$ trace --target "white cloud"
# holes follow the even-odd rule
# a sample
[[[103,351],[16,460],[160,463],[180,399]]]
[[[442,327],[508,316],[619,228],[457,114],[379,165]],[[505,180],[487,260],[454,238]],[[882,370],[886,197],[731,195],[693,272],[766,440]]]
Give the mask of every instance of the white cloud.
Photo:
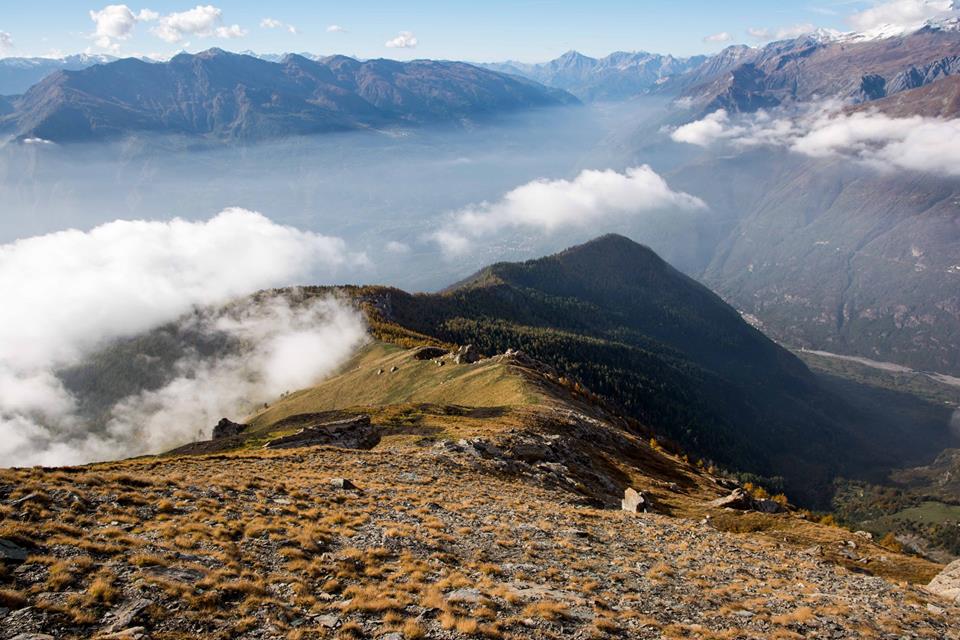
[[[418,45],[418,40],[412,32],[406,31],[401,31],[397,36],[389,40],[384,45],[389,48],[414,48]]]
[[[137,23],[156,20],[160,15],[155,12],[145,8],[136,14],[125,4],[119,5],[109,5],[98,11],[89,10],[89,15],[95,26],[93,37],[97,46],[104,49],[115,49],[119,46],[116,41],[130,39]]]
[[[749,28],[745,31],[752,38],[759,41],[766,41],[792,39],[814,32],[816,29],[815,25],[808,23],[802,23],[788,26],[773,30],[766,28]]]
[[[293,25],[282,22],[273,18],[268,17],[261,20],[260,27],[266,29],[275,29],[282,28],[286,30],[290,33],[296,35],[298,32],[297,28]]]
[[[114,456],[118,447],[125,448],[125,453],[162,451],[195,439],[209,437],[214,424],[223,416],[241,419],[263,403],[271,401],[284,392],[301,389],[315,383],[333,371],[367,340],[365,323],[360,313],[334,298],[322,298],[305,305],[296,305],[281,297],[272,297],[266,300],[205,314],[189,321],[191,332],[207,336],[227,335],[245,346],[240,353],[210,358],[187,356],[176,363],[177,376],[159,389],[147,391],[126,398],[113,407],[106,431],[109,456]],[[102,437],[94,441],[98,449],[103,448]]]
[[[237,24],[226,26],[222,24],[222,10],[212,5],[198,5],[192,9],[182,12],[169,14],[159,18],[158,24],[150,30],[158,37],[167,42],[173,43],[182,42],[190,37],[198,37],[202,38],[215,37],[228,39],[246,36],[247,32]]]
[[[4,31],[0,31],[0,53],[5,53],[14,49],[14,45],[13,39],[10,33]]]
[[[614,218],[627,218],[658,210],[673,209],[697,210],[706,208],[704,201],[685,193],[673,191],[663,179],[647,165],[627,169],[624,174],[611,170],[584,170],[572,180],[537,180],[513,189],[496,202],[484,202],[454,213],[449,223],[429,236],[450,257],[467,252],[473,239],[491,235],[507,229],[523,228],[546,232],[552,232],[562,228],[589,227]]]
[[[244,37],[248,32],[235,23],[234,25],[217,27],[214,31],[214,35],[219,38],[228,39]]]
[[[366,257],[350,253],[342,240],[275,224],[260,214],[240,209],[228,209],[207,221],[192,222],[176,219],[168,222],[116,221],[85,231],[70,230],[22,240],[0,246],[0,287],[6,299],[0,309],[0,465],[79,462],[109,455],[74,412],[76,402],[54,375],[55,370],[79,362],[85,355],[111,339],[133,335],[174,320],[196,306],[215,305],[261,288],[293,284],[300,279],[324,279],[340,269],[361,265]],[[108,438],[116,449],[126,454],[135,449],[135,441],[118,444]]]
[[[411,250],[410,246],[404,243],[397,241],[389,241],[385,246],[386,251],[396,254],[405,254],[410,252]]]
[[[731,41],[733,37],[729,33],[724,31],[703,37],[703,41],[707,43],[723,43]]]
[[[701,119],[679,127],[670,134],[673,141],[705,147],[710,146],[718,140],[735,137],[743,132],[743,128],[731,126],[728,112],[722,108]]]
[[[933,19],[957,16],[960,11],[953,0],[892,0],[892,1],[876,4],[872,7],[849,16],[848,21],[856,30],[864,32],[880,29],[890,33],[897,32],[908,32],[922,27],[926,21]]]
[[[796,38],[816,31],[816,27],[811,23],[803,23],[789,26],[778,29],[775,37],[779,40]]]
[[[736,148],[767,146],[782,147],[810,157],[845,157],[882,170],[911,170],[947,176],[960,176],[960,119],[947,120],[917,116],[898,118],[871,111],[848,113],[839,110],[836,104],[826,103],[799,115],[774,117],[762,112],[734,121],[722,109],[700,120],[678,128],[671,136],[675,141],[707,147],[726,142]]]
[[[348,31],[342,26],[336,24],[332,24],[327,27],[326,30],[329,33],[344,33]]]

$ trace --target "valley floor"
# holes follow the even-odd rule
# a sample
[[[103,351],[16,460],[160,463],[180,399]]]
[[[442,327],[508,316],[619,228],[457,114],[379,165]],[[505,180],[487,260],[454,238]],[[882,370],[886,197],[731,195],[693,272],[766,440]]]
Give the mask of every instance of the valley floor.
[[[42,545],[44,550],[3,574],[0,595],[0,639],[47,634],[55,638],[286,638],[621,637],[650,638],[960,638],[952,622],[960,611],[915,587],[849,571],[823,559],[818,548],[804,550],[766,536],[722,532],[706,521],[598,508],[564,490],[488,471],[485,461],[451,446],[387,447],[366,451],[320,448],[137,460],[61,470],[13,470],[0,472],[0,536],[22,545]],[[873,545],[847,533],[862,546]]]

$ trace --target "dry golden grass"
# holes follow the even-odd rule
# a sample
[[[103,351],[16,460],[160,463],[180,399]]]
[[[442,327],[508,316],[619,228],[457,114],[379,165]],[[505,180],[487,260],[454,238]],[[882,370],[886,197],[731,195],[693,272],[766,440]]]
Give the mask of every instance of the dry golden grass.
[[[0,571],[0,601],[38,606],[67,631],[64,639],[92,637],[110,609],[138,596],[157,602],[148,624],[166,629],[155,637],[172,640],[196,637],[194,629],[215,629],[219,637],[250,635],[367,638],[392,630],[408,638],[445,637],[534,638],[655,636],[662,628],[664,637],[724,637],[731,621],[717,612],[750,607],[785,639],[797,632],[813,592],[844,583],[845,577],[818,582],[807,578],[825,573],[819,561],[797,559],[802,540],[782,541],[793,529],[773,529],[756,518],[757,530],[776,537],[776,545],[762,536],[718,533],[682,520],[646,514],[640,527],[635,515],[573,502],[569,493],[502,473],[479,472],[436,455],[428,434],[424,443],[405,442],[364,452],[323,449],[280,451],[249,450],[195,457],[126,461],[67,471],[32,470],[0,471],[0,486],[14,486],[19,495],[44,492],[23,511],[0,507],[0,536],[33,544],[42,551],[29,559],[31,581]],[[487,428],[489,436],[524,424],[513,409],[498,423],[463,415],[441,416],[438,407],[391,407],[396,429],[419,429],[431,424],[458,433]],[[904,586],[883,605],[892,614],[865,621],[859,637],[886,637],[890,630],[933,638],[923,596],[916,596],[917,614],[904,615]],[[649,599],[668,593],[677,607],[706,611],[702,626],[664,623],[639,611]],[[694,512],[700,495],[672,494],[664,497],[678,513]],[[62,505],[43,497],[69,490],[82,498],[84,507]],[[332,477],[352,478],[364,492],[338,491],[329,484]],[[620,460],[624,481],[643,488],[638,469]],[[334,615],[342,622],[336,629],[313,628],[315,617]],[[477,590],[479,596],[459,600],[448,595],[456,589]],[[744,553],[755,559],[744,574],[735,570]],[[827,616],[843,621],[845,611],[826,603]],[[714,495],[696,483],[690,494]],[[694,596],[672,588],[680,584],[693,587]],[[39,593],[55,593],[46,604],[39,604]],[[657,463],[673,464],[664,452]],[[777,603],[766,610],[761,601]]]
[[[548,600],[542,600],[528,604],[524,607],[522,612],[524,616],[539,618],[549,621],[555,621],[567,618],[569,614],[569,607],[564,603]]]
[[[21,592],[13,589],[0,589],[0,607],[15,610],[26,606],[29,602],[27,596]]]
[[[416,620],[410,619],[404,623],[401,629],[401,633],[406,640],[418,640],[427,637],[427,632],[423,625]]]
[[[808,606],[801,606],[788,613],[770,617],[772,623],[782,625],[806,624],[816,617],[813,609]]]

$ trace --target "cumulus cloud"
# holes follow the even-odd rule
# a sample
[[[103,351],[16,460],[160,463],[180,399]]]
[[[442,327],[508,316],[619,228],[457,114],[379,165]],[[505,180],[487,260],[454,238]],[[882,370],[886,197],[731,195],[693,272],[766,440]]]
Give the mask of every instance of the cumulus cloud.
[[[858,31],[866,32],[879,29],[889,32],[908,32],[922,27],[927,20],[942,18],[955,17],[960,15],[960,9],[953,0],[894,0],[887,2],[879,3],[863,11],[852,14],[847,21]]]
[[[389,48],[415,48],[418,44],[418,40],[412,32],[408,31],[401,31],[397,36],[389,40],[384,45]]]
[[[706,43],[723,43],[731,41],[732,37],[730,33],[724,31],[703,37],[703,41]]]
[[[163,40],[171,43],[182,42],[190,37],[198,37],[202,38],[215,37],[227,39],[245,36],[248,32],[236,24],[224,26],[222,10],[212,5],[198,5],[192,9],[186,11],[168,14],[158,19],[158,24],[151,29],[152,33]]]
[[[673,141],[705,147],[709,146],[721,139],[731,138],[740,134],[742,129],[731,125],[727,110],[719,109],[701,119],[679,127],[670,134]]]
[[[846,157],[883,170],[912,170],[948,176],[960,176],[960,119],[948,120],[918,116],[899,118],[872,111],[848,113],[838,109],[836,105],[826,103],[804,113],[774,117],[764,112],[734,120],[722,109],[702,119],[677,128],[671,135],[674,141],[706,147],[724,143],[739,148],[766,146],[782,147],[810,157]]]
[[[197,306],[216,305],[261,288],[291,284],[299,279],[324,279],[340,269],[364,263],[365,256],[350,253],[342,240],[275,224],[260,214],[240,209],[229,209],[204,222],[190,222],[178,219],[167,222],[117,221],[86,231],[70,230],[22,240],[0,246],[0,287],[6,299],[0,309],[0,466],[27,464],[63,464],[141,452],[136,443],[153,441],[138,429],[136,437],[120,428],[114,433],[94,432],[76,413],[77,402],[55,373],[77,363],[94,350],[116,338],[134,335],[178,318]],[[200,371],[200,365],[184,364],[184,371]],[[292,319],[288,325],[300,332],[302,325]],[[271,394],[277,385],[266,384],[263,393]],[[266,312],[270,318],[284,312],[274,309]]]
[[[0,31],[0,53],[5,53],[14,49],[14,45],[13,39],[10,33],[4,31]]]
[[[98,11],[90,10],[89,15],[95,26],[93,37],[97,46],[104,49],[115,49],[119,46],[116,41],[130,39],[138,22],[146,22],[156,20],[160,15],[146,8],[135,14],[126,4],[120,5],[109,5]]]
[[[336,24],[332,24],[327,27],[326,30],[329,33],[344,33],[348,31],[342,26]]]
[[[647,165],[627,169],[623,174],[612,170],[584,170],[572,180],[537,180],[513,189],[496,202],[485,202],[454,212],[449,223],[429,236],[449,258],[464,253],[469,249],[471,240],[509,229],[528,229],[550,232],[563,228],[590,227],[611,219],[631,217],[658,210],[673,209],[697,210],[707,208],[703,201],[686,193],[673,191],[663,179]]]
[[[286,30],[290,33],[295,35],[299,32],[296,27],[290,24],[287,24],[279,20],[267,17],[261,20],[260,27],[266,29],[277,29],[282,28]]]

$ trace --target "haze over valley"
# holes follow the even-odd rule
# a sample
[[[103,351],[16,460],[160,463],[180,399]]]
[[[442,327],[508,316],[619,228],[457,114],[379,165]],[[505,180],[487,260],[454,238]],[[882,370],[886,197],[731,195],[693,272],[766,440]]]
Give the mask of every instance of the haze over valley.
[[[779,10],[742,0],[743,18],[696,1],[686,8],[604,6],[589,14],[560,2],[539,26],[507,27],[493,13],[530,25],[530,7],[454,8],[423,0],[421,19],[396,20],[396,8],[327,10],[292,0],[261,14],[243,6],[111,5],[84,11],[48,0],[57,25],[39,29],[41,7],[0,14],[0,536],[0,640],[61,638],[312,637],[917,637],[960,638],[951,623],[960,608],[960,136],[960,5],[950,0],[881,0]]]

